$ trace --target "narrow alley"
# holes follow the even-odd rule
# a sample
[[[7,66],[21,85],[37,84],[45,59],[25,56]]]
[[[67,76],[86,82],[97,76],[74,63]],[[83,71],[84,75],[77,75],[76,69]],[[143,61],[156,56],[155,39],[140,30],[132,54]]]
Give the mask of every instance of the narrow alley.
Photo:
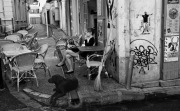
[[[140,0],[0,0],[0,60],[1,64],[0,83],[0,111],[62,111],[78,111],[82,110],[103,111],[152,111],[150,110],[176,111],[180,110],[179,104],[180,98],[180,68],[179,39],[180,23],[179,10],[180,4],[179,0],[148,0],[144,1]]]

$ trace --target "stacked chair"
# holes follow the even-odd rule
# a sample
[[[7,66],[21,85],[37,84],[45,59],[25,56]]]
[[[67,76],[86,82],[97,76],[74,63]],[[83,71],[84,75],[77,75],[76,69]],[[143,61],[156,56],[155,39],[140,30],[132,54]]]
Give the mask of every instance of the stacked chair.
[[[50,77],[51,77],[50,71],[48,67],[45,62],[45,58],[48,50],[48,44],[42,44],[38,50],[36,51],[35,51],[38,55],[36,59],[35,60],[35,67],[33,67],[37,70],[38,69],[44,69],[45,73],[46,76],[46,74],[47,70]]]

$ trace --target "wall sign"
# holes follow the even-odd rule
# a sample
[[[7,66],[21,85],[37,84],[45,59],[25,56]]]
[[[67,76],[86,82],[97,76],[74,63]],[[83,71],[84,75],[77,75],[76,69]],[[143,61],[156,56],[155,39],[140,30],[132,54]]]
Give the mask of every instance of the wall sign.
[[[179,49],[179,35],[174,35],[172,36],[166,36],[165,39],[165,50],[164,55],[165,59],[164,57],[164,62],[178,61]]]
[[[179,36],[179,11],[180,7],[179,9],[179,4],[168,4],[167,6],[167,10],[166,25],[166,35],[173,35],[171,34],[175,35],[173,34],[177,35],[178,34]]]
[[[179,8],[180,10],[179,5],[179,0],[168,0],[167,3],[167,11],[166,22],[166,26],[165,43],[164,58],[164,62],[178,61],[179,51]]]

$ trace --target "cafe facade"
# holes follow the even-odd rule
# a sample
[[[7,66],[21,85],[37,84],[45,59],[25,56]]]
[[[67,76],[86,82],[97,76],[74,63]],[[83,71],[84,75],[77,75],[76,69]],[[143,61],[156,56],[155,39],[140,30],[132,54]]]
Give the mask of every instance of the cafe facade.
[[[0,26],[0,31],[9,33],[12,33],[12,31],[17,31],[21,29],[22,27],[27,26],[29,22],[28,19],[28,14],[27,14],[29,10],[29,4],[31,4],[36,1],[34,0],[0,0],[0,22],[1,28]]]
[[[70,35],[74,35],[81,34],[89,28],[91,28],[95,30],[96,45],[99,45],[99,42],[105,46],[113,43],[114,47],[113,51],[106,61],[106,68],[108,73],[112,74],[114,79],[118,82],[124,84],[129,73],[130,68],[129,65],[131,56],[134,55],[133,69],[132,74],[132,84],[137,84],[154,83],[158,86],[160,81],[178,80],[180,76],[179,47],[179,0],[116,0],[58,0],[59,8],[59,27]]]

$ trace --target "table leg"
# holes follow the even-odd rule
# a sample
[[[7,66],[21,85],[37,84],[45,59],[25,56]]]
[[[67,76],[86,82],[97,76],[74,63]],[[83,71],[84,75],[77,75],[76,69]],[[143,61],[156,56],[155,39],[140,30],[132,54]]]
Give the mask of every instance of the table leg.
[[[2,65],[2,59],[0,57],[0,89],[4,89],[4,82],[3,78]]]

